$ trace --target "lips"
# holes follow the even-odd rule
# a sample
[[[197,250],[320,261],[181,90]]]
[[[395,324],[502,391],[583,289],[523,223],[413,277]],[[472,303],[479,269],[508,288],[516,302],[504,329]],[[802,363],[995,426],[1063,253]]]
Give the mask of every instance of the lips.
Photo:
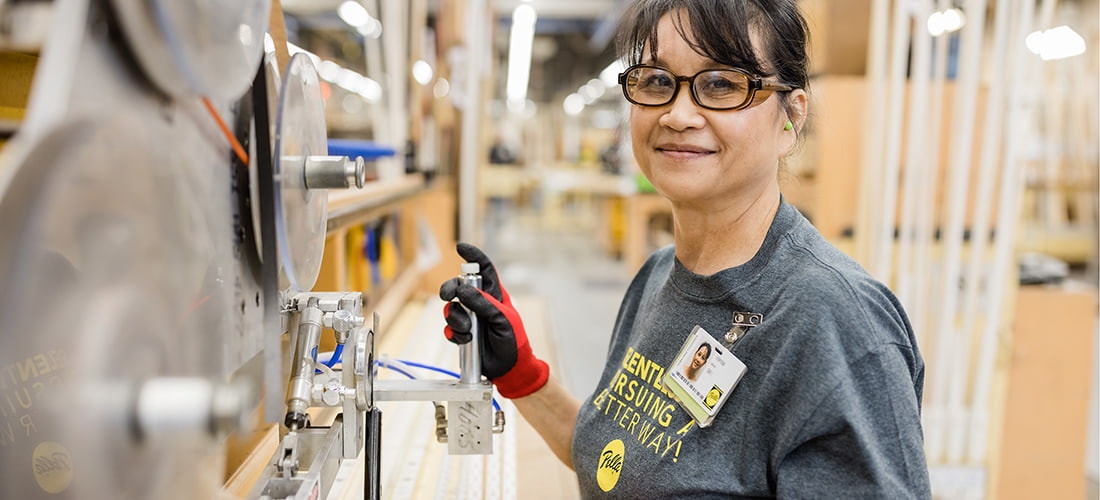
[[[713,150],[700,146],[691,144],[679,143],[663,143],[656,146],[655,150],[662,152],[676,154],[692,154],[696,155],[701,154],[709,154],[714,152]]]

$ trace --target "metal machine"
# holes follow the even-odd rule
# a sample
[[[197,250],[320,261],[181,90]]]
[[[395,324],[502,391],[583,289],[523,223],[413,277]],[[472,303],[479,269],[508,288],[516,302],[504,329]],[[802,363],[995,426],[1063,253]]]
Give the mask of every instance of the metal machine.
[[[323,106],[316,68],[306,53],[296,55],[281,69],[262,48],[271,6],[269,0],[213,0],[202,2],[111,0],[0,1],[0,49],[36,59],[25,117],[18,121],[0,120],[4,143],[0,161],[0,498],[217,498],[223,496],[220,464],[225,436],[265,422],[281,422],[281,443],[249,498],[326,498],[337,472],[363,463],[364,498],[379,497],[381,415],[375,401],[437,401],[437,434],[452,454],[491,453],[492,432],[504,424],[492,407],[492,386],[480,378],[475,346],[462,352],[462,374],[458,380],[375,380],[374,338],[380,318],[364,318],[363,297],[354,291],[314,292],[325,240],[328,190],[362,188],[366,175],[364,160],[328,155]],[[331,330],[343,362],[320,363],[317,353],[320,337]],[[312,425],[311,408],[338,408],[337,420],[321,428]]]

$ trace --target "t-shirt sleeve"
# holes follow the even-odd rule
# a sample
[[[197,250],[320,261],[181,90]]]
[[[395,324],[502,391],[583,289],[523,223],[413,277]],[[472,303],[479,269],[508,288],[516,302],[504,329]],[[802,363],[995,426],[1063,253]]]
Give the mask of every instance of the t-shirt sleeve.
[[[838,375],[833,387],[808,418],[797,435],[796,444],[778,463],[776,490],[779,498],[885,498],[898,499],[931,497],[924,452],[917,398],[903,352],[908,346],[887,344],[851,363],[847,372]]]

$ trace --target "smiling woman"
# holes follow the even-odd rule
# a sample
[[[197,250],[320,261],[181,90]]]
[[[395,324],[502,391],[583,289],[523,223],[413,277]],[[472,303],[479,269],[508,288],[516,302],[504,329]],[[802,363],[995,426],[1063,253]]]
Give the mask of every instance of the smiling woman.
[[[604,369],[593,393],[583,403],[573,400],[530,349],[520,318],[494,272],[486,275],[487,295],[448,281],[440,290],[442,300],[457,299],[481,319],[486,338],[497,339],[481,355],[496,367],[489,376],[567,465],[574,467],[583,497],[699,498],[741,496],[926,498],[930,496],[919,415],[925,368],[906,314],[891,291],[826,241],[780,193],[778,166],[796,143],[808,113],[806,25],[795,1],[727,0],[706,3],[683,0],[637,0],[624,15],[617,42],[627,66],[617,79],[630,106],[629,124],[635,161],[658,193],[671,201],[675,243],[651,255],[629,286],[618,313]],[[468,317],[452,306],[446,314],[450,339],[469,329]],[[460,256],[494,270],[489,258],[473,246],[459,244]],[[635,369],[643,358],[662,375],[644,378]],[[685,398],[671,380],[688,380],[697,396]],[[657,420],[649,409],[668,408]]]

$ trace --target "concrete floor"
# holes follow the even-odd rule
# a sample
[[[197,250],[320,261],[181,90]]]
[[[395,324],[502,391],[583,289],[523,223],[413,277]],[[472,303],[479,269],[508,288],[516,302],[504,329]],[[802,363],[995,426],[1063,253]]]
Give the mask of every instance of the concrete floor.
[[[577,224],[555,223],[537,215],[509,211],[492,221],[483,247],[500,270],[501,279],[509,293],[534,295],[545,299],[550,325],[550,336],[560,369],[556,375],[577,398],[586,398],[593,391],[603,368],[610,336],[622,296],[632,276],[622,263],[609,256],[593,237],[593,231],[582,224],[582,219],[591,218],[590,212],[578,213]]]

